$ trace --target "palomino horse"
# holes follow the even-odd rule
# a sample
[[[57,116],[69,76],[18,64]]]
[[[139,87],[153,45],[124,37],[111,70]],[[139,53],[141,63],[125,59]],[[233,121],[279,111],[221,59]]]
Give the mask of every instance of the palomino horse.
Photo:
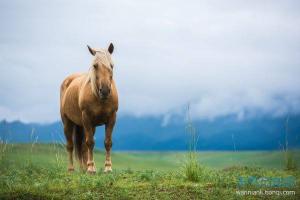
[[[64,131],[67,142],[66,148],[67,148],[69,160],[68,171],[74,171],[73,158],[73,147],[75,147],[75,152],[80,164],[80,167],[90,173],[96,173],[96,168],[93,158],[94,136],[96,126],[105,125],[105,139],[104,143],[106,151],[106,157],[105,161],[104,172],[112,171],[112,165],[110,153],[112,145],[112,133],[116,118],[116,113],[118,109],[118,96],[115,84],[113,78],[113,63],[111,58],[114,48],[112,42],[107,49],[95,49],[88,47],[89,51],[94,57],[88,73],[70,75],[62,83],[60,91],[60,111],[64,127]]]

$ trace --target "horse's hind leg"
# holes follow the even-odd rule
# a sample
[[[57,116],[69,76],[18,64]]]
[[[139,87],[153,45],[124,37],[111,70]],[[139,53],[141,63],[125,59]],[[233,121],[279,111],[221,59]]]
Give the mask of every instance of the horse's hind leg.
[[[73,151],[74,147],[73,138],[73,132],[75,127],[74,126],[73,121],[72,123],[69,119],[65,118],[63,121],[64,125],[64,131],[66,139],[67,145],[66,143],[66,148],[68,152],[68,161],[69,159],[68,167],[68,171],[74,171],[73,158]]]
[[[75,152],[77,155],[79,163],[81,170],[86,171],[87,169],[87,149],[84,139],[85,141],[85,137],[83,127],[79,126],[76,126],[74,130],[75,132],[75,142],[74,140],[75,146]]]

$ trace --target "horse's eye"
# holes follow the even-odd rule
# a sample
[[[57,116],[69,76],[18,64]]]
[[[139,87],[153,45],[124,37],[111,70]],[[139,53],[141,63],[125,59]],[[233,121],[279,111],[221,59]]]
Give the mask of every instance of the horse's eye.
[[[112,81],[113,76],[111,74],[110,78]]]
[[[110,65],[113,70],[114,65],[113,67],[113,64],[110,64]]]

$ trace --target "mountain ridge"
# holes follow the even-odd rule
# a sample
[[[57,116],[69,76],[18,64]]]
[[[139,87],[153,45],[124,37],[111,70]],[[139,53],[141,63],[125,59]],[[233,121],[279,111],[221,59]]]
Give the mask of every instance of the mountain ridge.
[[[230,116],[214,119],[212,120],[194,120],[193,124],[199,135],[199,141],[197,145],[197,149],[202,150],[234,150],[234,144],[237,150],[278,150],[283,148],[286,128],[285,123],[286,119],[282,117],[277,118],[269,117],[264,117],[240,120]],[[188,133],[186,132],[184,120],[179,118],[171,120],[166,124],[163,123],[163,117],[147,117],[119,116],[113,134],[113,149],[118,150],[156,150],[160,151],[169,150],[187,150],[189,139]],[[59,142],[65,142],[61,121],[46,124],[34,123],[25,123],[18,121],[7,122],[5,119],[0,122],[0,136],[2,140],[11,143],[29,143],[35,141],[44,143]],[[288,141],[291,148],[300,148],[300,115],[290,116],[288,127]],[[103,148],[104,130],[103,126],[97,128],[95,136],[96,142],[96,148]]]

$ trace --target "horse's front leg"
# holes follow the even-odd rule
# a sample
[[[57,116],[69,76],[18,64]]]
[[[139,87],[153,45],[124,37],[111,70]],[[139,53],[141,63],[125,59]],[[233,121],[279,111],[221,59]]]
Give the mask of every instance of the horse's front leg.
[[[87,171],[92,174],[96,173],[96,168],[94,162],[93,155],[93,151],[95,143],[94,139],[95,127],[93,126],[92,125],[90,120],[86,112],[83,112],[82,119],[83,119],[83,123],[85,134],[85,139],[87,150]]]
[[[104,172],[111,172],[112,170],[112,166],[111,157],[110,153],[112,145],[112,132],[115,124],[116,118],[116,113],[114,113],[109,119],[107,123],[106,125],[105,123],[105,139],[104,143],[106,151],[106,157],[105,161]]]
[[[74,171],[73,158],[73,148],[74,150],[73,138],[74,124],[69,120],[67,118],[63,118],[64,129],[64,133],[66,138],[66,147],[68,154],[68,171]]]

